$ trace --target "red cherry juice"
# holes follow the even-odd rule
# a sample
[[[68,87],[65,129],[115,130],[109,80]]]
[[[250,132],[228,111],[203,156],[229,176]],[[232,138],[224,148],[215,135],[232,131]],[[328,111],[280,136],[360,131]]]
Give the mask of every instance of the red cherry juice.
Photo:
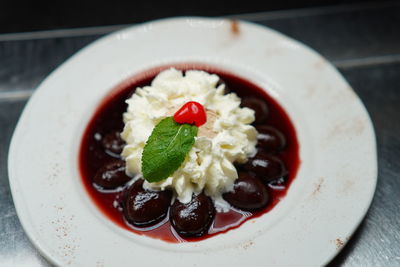
[[[173,243],[189,241],[197,241],[209,238],[215,235],[221,234],[238,227],[250,219],[261,216],[271,210],[284,198],[291,183],[295,177],[300,164],[299,147],[295,129],[289,117],[283,108],[261,88],[253,83],[237,75],[212,66],[194,63],[185,63],[158,67],[143,72],[123,82],[114,88],[103,100],[95,111],[84,132],[80,147],[78,161],[82,183],[91,199],[106,217],[119,226],[136,234],[143,235]],[[140,228],[129,225],[124,218],[121,205],[124,191],[114,192],[98,190],[92,183],[92,179],[99,168],[115,158],[105,152],[101,142],[102,137],[111,132],[116,131],[122,132],[123,126],[122,114],[126,111],[127,105],[125,101],[134,93],[136,88],[148,85],[159,72],[171,67],[182,70],[203,70],[209,73],[217,74],[231,91],[235,93],[241,98],[250,96],[263,99],[267,102],[269,109],[268,119],[265,124],[272,126],[280,130],[285,136],[287,140],[286,148],[277,155],[285,164],[288,171],[288,177],[284,186],[268,188],[271,198],[269,205],[261,211],[253,212],[247,212],[232,208],[229,212],[223,213],[217,212],[209,233],[201,237],[191,238],[182,238],[175,232],[167,218],[157,225],[146,228]]]

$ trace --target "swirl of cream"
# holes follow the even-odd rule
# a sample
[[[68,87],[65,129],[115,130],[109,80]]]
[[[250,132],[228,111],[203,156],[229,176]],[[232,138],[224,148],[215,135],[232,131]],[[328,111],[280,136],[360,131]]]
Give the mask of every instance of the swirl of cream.
[[[200,102],[207,110],[207,123],[199,127],[199,131],[194,144],[180,168],[165,180],[154,183],[144,182],[144,188],[155,190],[172,189],[181,202],[186,203],[191,199],[193,193],[199,193],[204,190],[207,195],[212,197],[218,209],[225,209],[227,204],[222,200],[221,194],[231,190],[238,175],[233,163],[245,163],[248,158],[256,153],[257,132],[254,127],[250,125],[254,120],[254,110],[240,107],[240,98],[234,93],[224,94],[224,84],[217,86],[219,79],[217,75],[195,70],[186,71],[185,75],[180,71],[172,68],[162,72],[154,78],[150,86],[146,86],[142,88],[137,88],[135,93],[126,101],[128,105],[127,111],[123,115],[125,126],[121,135],[127,144],[123,150],[122,155],[126,162],[128,175],[141,174],[141,156],[146,142],[156,124],[167,116],[171,116],[184,104],[190,101]]]

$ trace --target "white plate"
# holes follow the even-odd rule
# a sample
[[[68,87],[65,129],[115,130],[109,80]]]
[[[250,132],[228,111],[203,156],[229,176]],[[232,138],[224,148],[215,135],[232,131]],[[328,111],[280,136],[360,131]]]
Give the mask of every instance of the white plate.
[[[376,144],[372,124],[364,107],[349,85],[329,63],[315,52],[301,44],[265,27],[246,22],[233,23],[229,20],[201,18],[173,18],[142,24],[109,35],[86,47],[53,72],[38,88],[25,108],[13,136],[9,156],[9,178],[15,205],[23,227],[29,237],[47,259],[58,265],[97,266],[171,266],[245,266],[317,266],[329,262],[348,240],[363,218],[372,200],[377,178]],[[84,129],[97,106],[110,89],[128,77],[155,66],[180,62],[200,62],[217,66],[247,78],[264,88],[285,108],[295,125],[300,143],[300,155],[302,162],[297,177],[291,186],[286,197],[270,213],[246,223],[239,228],[200,242],[172,244],[131,233],[115,225],[103,215],[91,201],[82,186],[77,166],[78,149]]]

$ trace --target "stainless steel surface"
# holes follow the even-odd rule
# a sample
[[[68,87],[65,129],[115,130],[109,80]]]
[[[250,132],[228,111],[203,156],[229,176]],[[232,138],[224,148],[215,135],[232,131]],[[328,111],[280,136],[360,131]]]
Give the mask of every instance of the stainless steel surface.
[[[400,192],[400,52],[400,4],[393,2],[383,4],[301,10],[288,12],[282,11],[239,15],[235,17],[252,21],[271,27],[307,44],[326,57],[337,66],[365,104],[374,124],[377,136],[379,164],[379,175],[377,189],[372,205],[364,221],[342,251],[332,262],[330,266],[400,266]],[[123,26],[104,27],[33,33],[0,35],[0,199],[0,266],[49,266],[48,262],[42,258],[24,233],[16,214],[9,188],[7,169],[7,156],[9,144],[13,131],[23,107],[36,87],[51,71],[79,49],[102,35]]]

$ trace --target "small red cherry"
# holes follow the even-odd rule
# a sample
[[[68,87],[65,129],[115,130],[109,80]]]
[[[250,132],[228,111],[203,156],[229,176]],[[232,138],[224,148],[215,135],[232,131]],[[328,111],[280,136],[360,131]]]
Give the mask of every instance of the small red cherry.
[[[190,124],[194,124],[198,127],[206,123],[207,118],[206,117],[206,112],[203,106],[199,103],[194,101],[190,101],[185,104],[175,113],[173,117],[176,122],[181,124],[186,123]]]

